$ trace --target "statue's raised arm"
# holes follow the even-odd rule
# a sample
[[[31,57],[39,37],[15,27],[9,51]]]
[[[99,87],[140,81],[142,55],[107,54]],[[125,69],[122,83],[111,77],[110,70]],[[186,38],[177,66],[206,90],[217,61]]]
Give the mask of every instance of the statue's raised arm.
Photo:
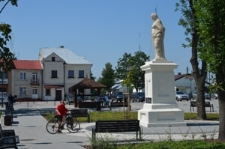
[[[165,56],[164,45],[164,41],[165,29],[161,21],[158,17],[156,13],[153,13],[152,15],[151,13],[151,17],[154,22],[153,21],[152,28],[152,41],[154,46],[155,54],[155,60],[158,59],[166,59]]]

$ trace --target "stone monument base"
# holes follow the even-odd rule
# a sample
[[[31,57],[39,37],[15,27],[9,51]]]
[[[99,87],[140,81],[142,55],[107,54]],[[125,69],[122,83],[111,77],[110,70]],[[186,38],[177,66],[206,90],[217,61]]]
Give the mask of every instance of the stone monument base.
[[[175,103],[174,105],[168,104],[149,104],[145,103],[142,109],[138,111],[138,118],[140,122],[140,125],[146,127],[161,127],[186,126],[186,122],[184,122],[184,113],[181,109],[177,108],[177,106]],[[157,109],[154,109],[155,108]]]

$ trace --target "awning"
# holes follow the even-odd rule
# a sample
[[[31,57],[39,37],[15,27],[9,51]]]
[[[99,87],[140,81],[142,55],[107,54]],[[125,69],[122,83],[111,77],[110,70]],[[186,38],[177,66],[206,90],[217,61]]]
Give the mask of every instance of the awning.
[[[117,88],[120,84],[116,84],[111,87],[112,90]]]
[[[64,87],[64,85],[44,85],[44,88],[60,88]]]
[[[115,89],[119,89],[123,87],[124,86],[120,85],[115,88]]]
[[[112,90],[119,89],[123,87],[121,84],[116,84],[111,87]]]

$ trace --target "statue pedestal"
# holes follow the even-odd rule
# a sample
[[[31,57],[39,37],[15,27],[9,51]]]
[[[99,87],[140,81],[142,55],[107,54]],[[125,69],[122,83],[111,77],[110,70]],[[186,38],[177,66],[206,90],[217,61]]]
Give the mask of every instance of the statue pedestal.
[[[147,99],[152,99],[150,100],[146,100],[146,102],[143,106],[143,109],[139,110],[138,113],[138,118],[140,121],[140,125],[145,127],[168,126],[186,126],[186,123],[184,121],[184,112],[180,109],[179,109],[175,99],[175,95],[174,70],[178,65],[172,62],[173,61],[168,61],[164,59],[161,60],[153,60],[149,62],[146,62],[145,65],[141,66],[141,70],[145,71],[145,95]]]

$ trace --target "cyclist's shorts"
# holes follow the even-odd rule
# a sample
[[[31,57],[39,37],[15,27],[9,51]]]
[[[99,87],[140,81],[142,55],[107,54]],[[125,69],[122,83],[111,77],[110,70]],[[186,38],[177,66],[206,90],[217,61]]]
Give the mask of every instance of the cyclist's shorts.
[[[58,119],[57,120],[62,122],[63,117],[59,115],[54,116]]]

